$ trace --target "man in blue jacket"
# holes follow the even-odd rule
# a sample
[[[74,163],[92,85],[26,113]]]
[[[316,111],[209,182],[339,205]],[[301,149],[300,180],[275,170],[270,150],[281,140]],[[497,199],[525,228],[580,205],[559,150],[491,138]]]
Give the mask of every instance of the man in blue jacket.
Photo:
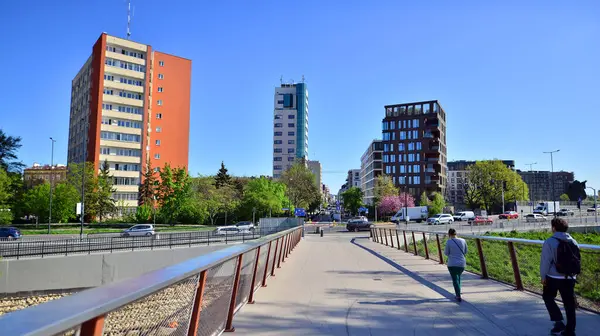
[[[575,281],[575,276],[569,276],[559,273],[556,268],[557,252],[560,241],[570,241],[577,245],[577,242],[567,233],[568,225],[564,219],[556,217],[551,222],[553,235],[544,242],[541,255],[540,269],[541,281],[543,288],[543,298],[551,319],[555,323],[551,333],[557,335],[575,335],[576,319],[576,304],[574,291]],[[567,324],[563,324],[563,316],[560,309],[555,300],[558,291],[560,292],[566,314]]]

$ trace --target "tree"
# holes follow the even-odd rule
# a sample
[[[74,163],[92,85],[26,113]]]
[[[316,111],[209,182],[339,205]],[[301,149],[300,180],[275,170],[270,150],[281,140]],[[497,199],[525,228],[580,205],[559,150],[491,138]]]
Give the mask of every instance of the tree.
[[[282,212],[281,209],[287,206],[289,202],[286,196],[286,186],[282,183],[273,181],[265,177],[262,177],[250,180],[245,186],[240,208],[240,212],[247,218],[252,215],[252,211],[255,209],[258,214],[266,214],[272,213],[277,214]]]
[[[76,218],[76,206],[80,198],[80,196],[72,185],[63,182],[56,185],[55,186],[53,194],[52,217],[53,222],[68,223],[72,219]]]
[[[224,207],[224,201],[222,195],[216,187],[214,177],[203,177],[201,176],[193,179],[192,186],[194,197],[198,205],[206,212],[207,216],[211,223],[211,225],[215,225],[215,221],[218,214],[222,212]]]
[[[143,204],[137,207],[135,216],[136,222],[141,224],[146,223],[148,222],[150,218],[153,214],[153,210],[152,206],[148,203],[149,204]]]
[[[581,182],[577,180],[576,180],[568,184],[567,195],[569,196],[569,200],[574,201],[578,201],[579,199],[584,200],[587,198],[586,187],[586,182],[588,181],[583,181]]]
[[[230,185],[232,183],[232,179],[228,173],[228,171],[225,167],[224,163],[222,161],[221,166],[221,167],[215,177],[215,184],[216,188],[220,188],[226,185]]]
[[[151,165],[151,161],[147,160],[144,171],[143,176],[142,182],[139,189],[139,205],[148,204],[154,205],[154,201],[156,196],[158,182],[154,168]]]
[[[568,195],[569,194],[563,193],[565,194],[561,194],[559,198],[560,198],[560,201],[564,201],[565,202],[570,201],[570,199]]]
[[[12,196],[13,191],[11,189],[11,180],[8,173],[7,173],[3,167],[0,167],[0,208],[4,207],[2,206],[7,206]]]
[[[428,206],[430,203],[430,201],[428,197],[426,192],[425,191],[421,194],[419,202],[420,207],[421,206]]]
[[[433,198],[431,202],[431,204],[429,208],[429,214],[432,215],[438,214],[443,212],[443,210],[446,205],[445,199],[444,198],[440,193],[436,192],[433,193]]]
[[[173,220],[177,218],[181,210],[188,206],[192,199],[192,191],[190,178],[186,171],[182,168],[178,168],[172,169],[168,163],[164,163],[166,164],[160,172],[160,177],[161,181],[158,187],[158,197],[157,197],[161,207],[160,212],[165,221],[170,224],[174,224]]]
[[[414,197],[411,195],[403,192],[399,195],[385,196],[382,199],[378,208],[379,213],[385,215],[394,214],[402,208],[405,207],[414,207],[415,205]]]
[[[34,215],[38,220],[38,222],[42,221],[43,222],[48,220],[49,210],[49,205],[50,185],[47,181],[34,187],[28,190],[24,195],[23,201],[24,211],[29,215]]]
[[[11,223],[13,219],[13,213],[12,211],[8,209],[4,209],[0,208],[0,225],[4,225],[11,224]]]
[[[381,175],[376,178],[375,182],[374,191],[374,202],[376,205],[386,196],[395,196],[399,194],[399,190],[394,184],[390,176],[385,175]]]
[[[16,152],[22,145],[21,142],[21,137],[18,137],[6,135],[2,129],[0,129],[0,168],[1,168],[8,172],[17,172],[21,170],[24,166],[24,164],[20,162],[17,162],[18,158]]]
[[[341,194],[343,200],[344,208],[354,214],[358,213],[358,209],[363,205],[362,201],[363,193],[361,189],[357,187],[352,187]]]
[[[98,189],[98,179],[96,175],[94,164],[93,162],[87,162],[83,163],[71,163],[68,167],[67,182],[75,188],[79,196],[79,203],[81,200],[81,196],[82,174],[85,174],[84,214],[90,219],[96,218],[97,212],[97,199],[96,192]]]
[[[115,200],[112,198],[113,194],[116,190],[113,185],[114,185],[114,181],[112,176],[110,173],[110,167],[106,159],[103,163],[97,178],[98,184],[97,190],[95,194],[96,196],[96,209],[98,217],[100,222],[107,216],[116,213],[116,207]]]
[[[281,175],[281,180],[286,186],[286,194],[291,201],[293,206],[297,208],[307,208],[316,199],[320,199],[321,194],[315,183],[315,177],[311,171],[301,162],[296,162]]]

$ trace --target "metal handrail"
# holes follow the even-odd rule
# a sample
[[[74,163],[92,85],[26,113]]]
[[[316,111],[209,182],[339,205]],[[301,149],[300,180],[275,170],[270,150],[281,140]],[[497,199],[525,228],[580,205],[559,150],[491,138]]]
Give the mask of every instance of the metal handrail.
[[[26,335],[31,336],[54,335],[78,326],[85,322],[108,313],[175,284],[189,277],[231,260],[264,244],[280,238],[300,229],[300,227],[295,227],[245,243],[236,245],[188,260],[178,264],[147,273],[141,276],[94,288],[57,300],[11,313],[0,318],[0,330],[7,335]]]

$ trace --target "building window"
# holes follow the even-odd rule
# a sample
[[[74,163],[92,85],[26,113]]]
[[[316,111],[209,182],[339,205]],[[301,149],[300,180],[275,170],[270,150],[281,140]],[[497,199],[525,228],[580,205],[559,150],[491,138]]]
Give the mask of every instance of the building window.
[[[160,146],[161,142],[161,140],[157,140],[159,139],[155,140],[155,144],[158,146]]]
[[[295,158],[290,156],[289,158],[288,156],[288,162],[296,160],[295,159]]]
[[[403,143],[398,143],[398,151],[402,152],[403,151],[405,150],[405,144]]]
[[[282,140],[274,140],[274,144],[278,145],[276,144],[282,144]]]
[[[415,139],[418,139],[418,130],[413,130],[415,131],[411,131],[413,132],[413,137],[411,138]]]
[[[105,147],[101,147],[101,154],[106,155],[110,155],[110,148]]]
[[[388,126],[389,125],[387,121],[386,123],[385,120],[382,124],[382,130],[384,130],[384,131],[389,129]]]
[[[276,132],[274,132],[274,136],[282,136],[282,132],[280,131]]]
[[[393,162],[397,161],[395,160],[396,156],[395,155],[391,155],[390,157],[390,161]]]
[[[112,104],[102,104],[102,108],[105,110],[112,110],[113,108],[112,109]]]
[[[413,119],[413,128],[418,128],[419,126],[419,120],[417,119]]]
[[[157,104],[158,106],[162,106],[163,102],[162,100],[157,100]]]
[[[162,113],[157,113],[156,115],[156,119],[162,119]]]
[[[274,161],[282,161],[282,157],[274,157]]]
[[[163,87],[158,87],[157,91],[159,92],[163,92]]]
[[[282,170],[282,166],[280,165],[274,165],[273,168],[275,170]]]
[[[414,165],[413,168],[413,172],[416,173],[420,173],[420,165]]]
[[[288,115],[288,119],[295,119],[295,115]]]
[[[283,124],[281,123],[275,123],[274,126],[275,128],[279,128],[283,127]]]
[[[159,167],[155,167],[154,170],[156,172],[160,172],[160,168]]]
[[[112,89],[104,88],[103,93],[109,95],[113,95],[113,91]]]
[[[274,151],[274,153],[282,153],[282,148],[275,148]]]
[[[401,140],[406,140],[406,131],[400,131],[399,138]]]
[[[288,136],[295,136],[295,132],[291,131],[289,133],[288,131]]]
[[[414,151],[415,149],[415,144],[413,142],[409,142],[411,143],[408,143],[408,151]]]
[[[291,128],[295,127],[295,124],[293,123],[288,123],[288,127],[292,127]]]
[[[389,125],[389,129],[392,130],[396,129],[395,128],[395,121],[390,121]]]
[[[160,159],[160,154],[158,153],[157,152],[154,156],[155,159]]]
[[[164,66],[164,61],[159,61],[159,66],[162,66],[160,67]]]
[[[399,179],[399,184],[406,184],[406,177],[404,176],[400,176]]]
[[[162,129],[161,127],[156,127],[156,132],[159,133],[163,130]]]
[[[415,160],[415,154],[408,154],[408,162],[414,162]]]
[[[414,176],[413,179],[413,183],[416,184],[420,184],[420,176]]]
[[[164,79],[164,75],[159,73],[158,75],[158,79]]]
[[[400,165],[400,173],[406,173],[406,165]]]
[[[295,149],[293,148],[288,148],[287,152],[290,153],[294,153]]]
[[[295,140],[288,140],[288,144],[295,144]]]
[[[422,144],[421,142],[417,142],[416,144],[416,148],[417,150],[421,150],[422,148]]]

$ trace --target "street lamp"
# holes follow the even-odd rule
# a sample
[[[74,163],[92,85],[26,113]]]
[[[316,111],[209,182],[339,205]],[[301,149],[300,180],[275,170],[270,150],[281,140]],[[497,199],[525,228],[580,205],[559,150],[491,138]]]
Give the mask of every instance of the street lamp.
[[[82,168],[81,203],[80,227],[80,239],[84,238],[83,237],[84,217],[85,201],[85,186],[86,164],[86,142],[88,136],[87,133],[87,127],[83,127],[82,144]],[[84,125],[85,117],[82,117],[81,120],[82,125]]]
[[[597,193],[595,188],[591,187],[587,187],[588,189],[592,189],[594,193],[594,206],[595,220],[596,225],[598,221],[597,212],[598,212],[597,207]]]
[[[57,141],[50,137],[51,143],[51,155],[50,176],[50,188],[49,209],[49,214],[48,229],[47,233],[50,234],[52,218],[52,207],[53,187],[53,181],[54,175],[53,168],[53,163],[54,143]]]
[[[532,179],[531,188],[531,200],[530,198],[531,206],[531,211],[533,214],[533,206],[535,202],[535,196],[534,191],[535,179],[533,178],[533,174],[530,174],[531,181]],[[524,164],[529,166],[529,172],[532,173],[533,169],[532,170],[532,166],[537,164],[537,162],[533,162],[535,163]]]
[[[551,185],[552,197],[554,206],[553,210],[555,218],[556,216],[556,205],[554,180],[553,167],[553,154],[558,152],[561,150],[559,149],[552,151],[544,152],[542,153],[549,154],[550,154],[551,160]]]

